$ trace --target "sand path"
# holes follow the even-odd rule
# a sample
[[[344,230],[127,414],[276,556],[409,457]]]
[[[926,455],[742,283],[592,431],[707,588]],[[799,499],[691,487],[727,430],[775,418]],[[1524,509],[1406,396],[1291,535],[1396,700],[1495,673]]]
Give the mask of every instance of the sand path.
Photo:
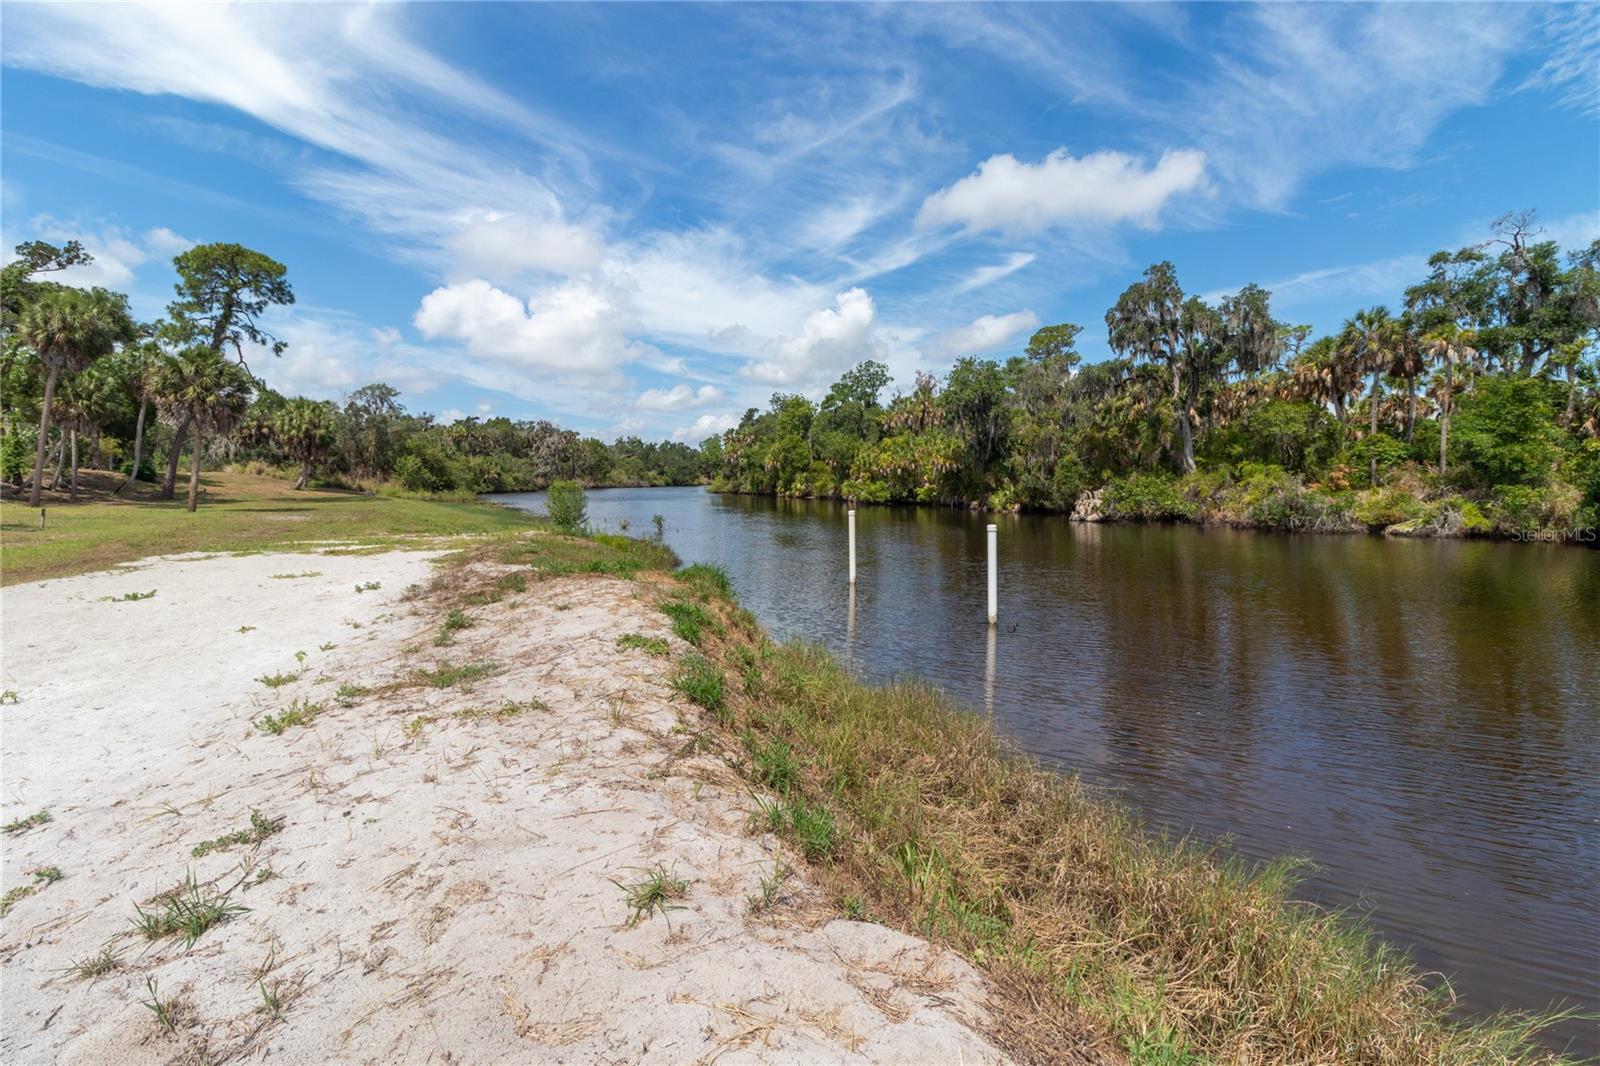
[[[0,595],[0,685],[18,698],[0,708],[4,822],[48,810],[50,821],[3,837],[3,888],[39,885],[0,921],[0,1059],[8,1063],[225,1061],[267,1058],[285,1062],[996,1062],[1003,1057],[985,1037],[984,981],[957,956],[877,925],[829,918],[838,908],[791,874],[770,910],[751,906],[775,866],[778,841],[746,831],[752,799],[717,760],[687,751],[679,723],[693,713],[665,684],[666,661],[615,649],[622,633],[669,634],[632,582],[596,578],[552,580],[474,612],[479,622],[444,649],[432,645],[438,619],[402,593],[433,576],[426,553],[365,555],[273,555],[148,561],[135,567],[5,589]],[[149,908],[188,876],[248,909],[193,943],[128,936],[137,903]],[[658,864],[689,883],[679,909],[630,926],[621,888]],[[500,674],[448,689],[414,685],[337,700],[340,686],[380,686],[441,662],[497,664]],[[193,856],[196,845],[250,826],[252,810],[283,825],[273,836]],[[272,736],[253,723],[297,704],[321,706],[315,721]],[[66,971],[110,943],[119,966],[90,979]],[[175,1012],[170,1030],[146,1007],[150,979]],[[51,865],[64,876],[46,885],[30,872]],[[276,673],[300,676],[274,689],[256,679]],[[101,599],[155,589],[155,597],[121,603]]]

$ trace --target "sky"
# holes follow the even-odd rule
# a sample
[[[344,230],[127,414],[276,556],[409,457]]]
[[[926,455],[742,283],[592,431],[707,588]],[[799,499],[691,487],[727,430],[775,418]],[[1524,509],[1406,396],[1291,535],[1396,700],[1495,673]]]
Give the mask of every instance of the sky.
[[[1276,317],[1328,332],[1359,307],[1398,303],[1433,251],[1483,240],[1497,215],[1530,207],[1565,248],[1600,237],[1600,5],[1107,5],[452,4],[184,6],[5,3],[0,16],[0,240],[81,240],[97,259],[66,280],[127,291],[142,318],[159,318],[172,292],[171,256],[197,242],[237,241],[285,262],[298,301],[264,320],[288,350],[251,356],[250,366],[277,390],[332,399],[378,379],[400,388],[408,409],[456,417],[546,418],[606,439],[629,434],[697,443],[781,391],[820,397],[839,372],[868,357],[887,363],[897,389],[966,355],[1013,356],[1041,324],[1077,322],[1085,359],[1107,359],[1104,310],[1153,261],[1172,260],[1185,290],[1214,297],[1253,282],[1269,288]]]

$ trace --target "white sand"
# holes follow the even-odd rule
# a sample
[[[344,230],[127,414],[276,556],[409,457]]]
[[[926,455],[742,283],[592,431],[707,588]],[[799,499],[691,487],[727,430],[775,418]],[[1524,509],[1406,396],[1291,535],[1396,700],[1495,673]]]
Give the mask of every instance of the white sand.
[[[53,864],[65,877],[18,901],[0,925],[0,1060],[8,1063],[217,1061],[258,1058],[286,1062],[995,1062],[1003,1057],[985,1037],[984,981],[957,956],[874,924],[827,919],[837,909],[793,875],[774,910],[754,912],[748,901],[773,869],[779,842],[745,831],[753,800],[714,758],[681,752],[687,737],[673,728],[694,714],[664,683],[664,661],[614,648],[623,632],[667,636],[665,622],[627,581],[564,579],[472,612],[480,621],[445,649],[431,646],[438,620],[400,597],[433,573],[426,554],[286,555],[154,561],[129,569],[4,589],[0,683],[20,700],[0,708],[4,822],[48,809],[51,822],[4,838],[3,888],[32,884],[31,870]],[[127,936],[135,909],[182,882],[188,871],[251,908],[194,943]],[[444,659],[500,662],[506,671],[467,690],[412,687],[336,705],[340,683],[380,684]],[[657,862],[690,882],[681,908],[629,928],[621,889]],[[266,842],[191,858],[194,845],[249,825],[251,810],[286,821]],[[314,724],[273,737],[251,723],[302,698],[324,705]],[[179,1005],[177,1032],[164,1031],[143,1004],[149,979]],[[89,981],[64,972],[111,941],[121,967]],[[452,718],[452,713],[538,698],[550,707],[507,718]],[[299,670],[294,652],[306,652],[303,677],[273,690],[254,679]],[[263,985],[279,994],[281,1018],[261,1010]],[[152,600],[102,603],[100,597],[153,589]]]

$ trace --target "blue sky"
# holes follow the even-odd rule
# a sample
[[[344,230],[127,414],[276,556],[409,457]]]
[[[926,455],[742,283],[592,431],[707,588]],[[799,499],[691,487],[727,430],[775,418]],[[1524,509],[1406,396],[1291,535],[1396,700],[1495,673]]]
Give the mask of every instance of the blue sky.
[[[142,316],[157,317],[171,292],[170,256],[195,241],[240,241],[286,262],[299,302],[269,323],[290,349],[251,362],[277,389],[333,398],[374,379],[400,386],[411,410],[551,419],[607,438],[624,432],[698,442],[777,390],[816,394],[863,357],[885,360],[899,386],[964,354],[1013,355],[1039,323],[1079,322],[1086,358],[1105,358],[1104,309],[1151,261],[1172,259],[1187,290],[1215,294],[1255,281],[1272,289],[1277,317],[1329,330],[1359,306],[1397,302],[1431,251],[1482,239],[1497,214],[1536,207],[1549,233],[1571,248],[1600,235],[1600,5],[897,5],[889,6],[504,4],[159,7],[7,4],[3,10],[3,241],[81,238],[99,259],[73,280],[127,290]]]

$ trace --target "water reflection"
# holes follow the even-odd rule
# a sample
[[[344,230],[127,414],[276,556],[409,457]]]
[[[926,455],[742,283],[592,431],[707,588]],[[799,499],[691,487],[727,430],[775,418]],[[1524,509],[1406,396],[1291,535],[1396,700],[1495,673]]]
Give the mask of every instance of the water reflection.
[[[874,678],[925,676],[985,713],[1029,750],[1121,793],[1155,821],[1208,837],[1227,836],[1250,859],[1299,852],[1318,864],[1301,889],[1306,897],[1367,912],[1375,928],[1410,947],[1423,966],[1451,974],[1470,1005],[1540,1009],[1560,1000],[1600,1011],[1600,552],[1541,545],[1282,536],[1187,528],[1075,526],[1054,517],[999,518],[1002,624],[985,625],[985,516],[950,510],[866,508],[857,512],[857,587],[847,583],[845,508],[828,502],[714,496],[690,488],[591,493],[590,512],[597,522],[646,528],[652,512],[667,516],[666,538],[684,558],[726,566],[743,601],[776,636],[819,640]],[[1575,1023],[1561,1031],[1587,1053],[1600,1052],[1593,1026]]]

